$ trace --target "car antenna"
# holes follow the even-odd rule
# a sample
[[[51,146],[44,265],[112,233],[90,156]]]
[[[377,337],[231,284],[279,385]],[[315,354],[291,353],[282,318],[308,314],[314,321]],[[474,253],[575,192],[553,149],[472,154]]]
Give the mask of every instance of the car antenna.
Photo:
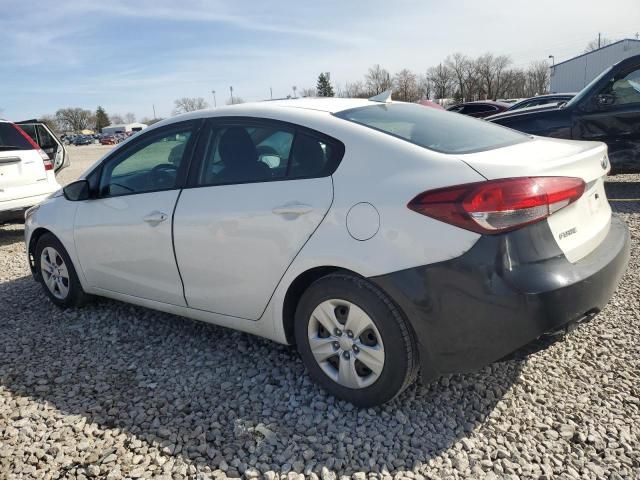
[[[392,101],[391,97],[392,93],[392,89],[388,89],[388,90],[376,95],[369,98],[367,99],[370,101],[385,103],[389,103]]]

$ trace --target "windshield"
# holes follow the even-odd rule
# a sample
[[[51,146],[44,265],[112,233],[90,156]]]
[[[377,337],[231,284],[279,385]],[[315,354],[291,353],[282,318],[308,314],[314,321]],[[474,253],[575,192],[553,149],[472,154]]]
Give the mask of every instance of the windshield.
[[[570,100],[565,104],[564,103],[563,107],[571,107],[580,103],[587,93],[591,90],[592,86],[599,82],[602,78],[610,74],[611,69],[612,71],[613,65],[605,70],[599,75],[590,82],[578,93]]]
[[[412,143],[441,153],[452,154],[462,154],[489,150],[527,141],[531,137],[510,129],[482,120],[469,117],[461,114],[443,111],[414,104],[397,103],[366,106],[335,113],[336,117],[357,123],[408,141]]]

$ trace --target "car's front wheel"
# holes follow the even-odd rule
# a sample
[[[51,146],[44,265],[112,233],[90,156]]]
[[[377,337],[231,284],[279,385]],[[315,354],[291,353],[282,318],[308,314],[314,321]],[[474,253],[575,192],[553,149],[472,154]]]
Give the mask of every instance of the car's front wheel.
[[[316,281],[309,287],[300,300],[296,313],[295,334],[298,349],[311,377],[331,394],[359,406],[366,407],[383,403],[394,398],[416,379],[418,367],[417,350],[414,335],[404,316],[383,292],[365,279],[348,274],[331,274]]]
[[[65,248],[55,236],[47,233],[41,236],[37,242],[34,257],[37,273],[37,277],[42,285],[45,292],[53,303],[63,308],[82,305],[90,298],[83,290],[74,267]]]

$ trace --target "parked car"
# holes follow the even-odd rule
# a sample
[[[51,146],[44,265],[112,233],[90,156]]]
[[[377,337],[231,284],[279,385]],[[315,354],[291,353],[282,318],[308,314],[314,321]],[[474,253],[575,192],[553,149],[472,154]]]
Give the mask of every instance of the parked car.
[[[420,105],[424,106],[441,110],[444,110],[444,107],[443,107],[438,103],[430,100],[424,99],[417,101],[416,103]]]
[[[612,167],[612,173],[629,173],[640,172],[640,54],[623,60],[604,71],[568,102],[561,106],[540,107],[532,111],[511,111],[487,118],[492,122],[535,135],[567,139],[604,141],[609,146],[609,157]]]
[[[603,184],[609,168],[605,144],[539,138],[459,115],[414,104],[333,98],[263,102],[189,113],[157,123],[116,148],[59,195],[26,212],[25,237],[31,270],[52,302],[62,307],[82,304],[90,294],[104,296],[252,333],[283,343],[296,345],[311,377],[332,394],[360,406],[378,405],[395,397],[413,381],[419,370],[426,382],[440,375],[478,369],[544,334],[590,318],[606,305],[625,269],[630,252],[627,225],[612,215]]]
[[[540,95],[522,100],[515,103],[510,106],[506,111],[511,111],[521,109],[553,104],[555,106],[564,102],[565,103],[572,99],[577,93],[556,93],[554,94],[548,94]]]
[[[454,112],[478,118],[484,118],[507,110],[511,106],[507,103],[487,100],[488,101],[478,101],[461,103],[448,107],[447,111]]]
[[[120,140],[113,135],[105,134],[101,136],[99,141],[101,145],[116,145]]]
[[[24,211],[29,207],[35,205],[60,188],[55,178],[54,163],[47,153],[19,125],[0,119],[0,223],[24,218]],[[64,159],[58,168],[64,168]],[[39,129],[41,124],[31,125]],[[66,157],[63,152],[62,158]]]
[[[80,136],[76,136],[73,140],[73,145],[78,146],[94,144],[94,138],[88,135],[78,135]]]

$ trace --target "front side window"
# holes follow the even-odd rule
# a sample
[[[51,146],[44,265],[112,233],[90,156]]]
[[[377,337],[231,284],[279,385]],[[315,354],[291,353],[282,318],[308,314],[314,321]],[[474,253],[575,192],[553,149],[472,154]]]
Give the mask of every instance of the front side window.
[[[289,129],[269,126],[244,125],[231,125],[227,126],[214,126],[205,135],[204,161],[202,163],[197,181],[198,185],[214,185],[259,182],[281,179],[287,175],[287,169],[290,160],[294,135],[294,131]]]
[[[140,138],[133,148],[107,161],[103,168],[100,181],[100,196],[114,196],[172,189],[177,187],[178,171],[184,160],[185,149],[192,134],[191,126],[169,130],[162,133],[150,132],[147,138]]]
[[[413,104],[393,104],[374,105],[356,108],[339,112],[334,116],[380,131],[434,151],[450,154],[462,154],[490,150],[527,141],[531,138],[524,134],[492,123],[462,115],[457,115]]]
[[[612,97],[612,105],[623,105],[627,104],[640,103],[640,69],[637,69],[629,73],[623,74],[614,78],[612,82],[608,83],[607,85],[601,93],[613,96]]]

